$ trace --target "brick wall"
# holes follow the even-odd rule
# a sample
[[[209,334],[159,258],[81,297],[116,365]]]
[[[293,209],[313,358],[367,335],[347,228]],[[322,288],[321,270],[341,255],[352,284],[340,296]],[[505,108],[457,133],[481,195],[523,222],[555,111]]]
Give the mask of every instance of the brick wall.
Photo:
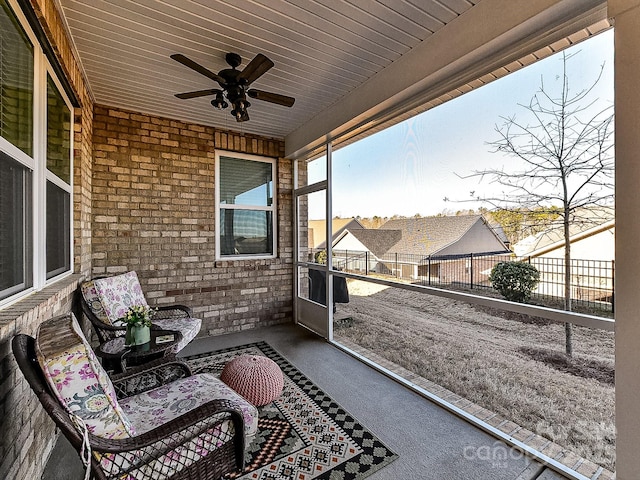
[[[36,14],[62,68],[80,103],[80,107],[75,109],[74,152],[74,269],[76,273],[0,311],[0,432],[0,478],[10,480],[36,479],[41,477],[46,462],[57,437],[53,422],[44,411],[19,370],[12,354],[10,342],[14,334],[22,332],[33,336],[42,320],[70,311],[78,281],[91,273],[91,185],[93,100],[86,86],[83,73],[70,46],[67,33],[54,1],[48,0],[31,0],[31,5]]]
[[[71,311],[79,275],[73,275],[29,297],[25,300],[0,311],[0,391],[0,430],[3,434],[0,438],[0,478],[21,480],[40,478],[49,454],[55,443],[57,433],[53,422],[43,409],[19,370],[11,351],[11,338],[18,333],[25,333],[33,336],[42,320]]]
[[[148,300],[153,304],[181,303],[192,307],[196,316],[204,321],[200,335],[212,335],[290,321],[292,312],[293,266],[292,162],[282,158],[284,144],[277,140],[239,134],[103,106],[95,106],[93,129],[94,159],[92,185],[92,231],[93,275],[110,274],[136,269]],[[267,260],[215,261],[215,236],[214,157],[216,148],[277,158],[278,258]]]

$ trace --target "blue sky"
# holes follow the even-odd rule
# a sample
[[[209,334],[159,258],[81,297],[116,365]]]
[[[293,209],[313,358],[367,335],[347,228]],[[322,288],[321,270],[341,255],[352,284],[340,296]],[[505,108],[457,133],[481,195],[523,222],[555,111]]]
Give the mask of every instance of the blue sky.
[[[546,89],[554,92],[561,81],[562,64],[561,55],[556,54],[381,132],[334,152],[333,177],[334,215],[344,217],[357,216],[428,215],[471,208],[479,208],[479,204],[463,202],[444,202],[444,198],[466,200],[470,198],[469,191],[490,192],[493,187],[486,182],[478,184],[478,179],[461,179],[456,174],[464,176],[475,170],[513,164],[513,159],[491,152],[487,143],[498,139],[494,125],[502,123],[501,116],[526,117],[526,111],[517,104],[528,104],[531,98],[540,88],[541,77]],[[613,105],[613,29],[566,50],[577,55],[569,62],[570,89],[577,91],[595,80],[603,63],[605,69],[595,95],[603,102]],[[319,202],[310,201],[310,218],[322,218]]]

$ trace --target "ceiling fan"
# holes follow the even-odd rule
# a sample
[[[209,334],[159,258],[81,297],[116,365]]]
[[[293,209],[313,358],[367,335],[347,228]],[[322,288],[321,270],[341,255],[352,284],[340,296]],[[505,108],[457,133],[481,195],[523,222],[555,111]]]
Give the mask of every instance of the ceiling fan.
[[[231,113],[236,119],[238,123],[250,120],[246,109],[251,105],[246,96],[255,99],[290,107],[294,104],[295,99],[291,97],[256,89],[248,89],[248,86],[274,66],[273,62],[263,54],[257,54],[243,70],[237,70],[242,61],[240,55],[233,53],[227,53],[225,59],[231,68],[224,69],[216,74],[182,54],[172,54],[171,58],[205,76],[215,81],[220,85],[221,89],[209,89],[176,94],[176,98],[187,99],[211,95],[217,96],[210,103],[218,109],[226,109],[229,105],[225,99],[233,106]]]

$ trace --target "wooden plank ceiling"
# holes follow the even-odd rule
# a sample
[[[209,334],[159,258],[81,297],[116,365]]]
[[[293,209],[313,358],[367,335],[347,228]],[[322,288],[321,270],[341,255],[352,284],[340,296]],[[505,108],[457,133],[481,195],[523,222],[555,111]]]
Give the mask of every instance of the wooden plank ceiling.
[[[283,138],[332,105],[415,47],[444,26],[473,7],[479,0],[237,0],[231,2],[218,0],[59,0],[97,104],[111,106],[255,134]],[[224,59],[226,52],[236,52],[243,57],[242,68],[259,52],[274,61],[275,66],[251,85],[255,88],[295,97],[295,105],[291,108],[251,99],[250,121],[237,124],[229,109],[221,111],[210,106],[211,97],[182,100],[175,98],[174,93],[216,88],[219,84],[171,59],[170,54],[182,53],[215,73],[228,67]]]

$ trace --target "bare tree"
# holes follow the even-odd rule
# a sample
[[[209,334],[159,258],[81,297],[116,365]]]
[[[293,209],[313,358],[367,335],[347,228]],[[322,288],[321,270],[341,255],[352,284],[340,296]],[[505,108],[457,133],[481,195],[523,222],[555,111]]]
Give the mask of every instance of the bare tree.
[[[516,160],[512,166],[475,171],[466,177],[479,177],[504,188],[499,196],[483,197],[472,192],[475,201],[483,201],[497,208],[516,208],[560,213],[558,220],[563,227],[564,249],[564,310],[571,311],[571,263],[570,225],[594,221],[592,212],[596,206],[611,206],[614,194],[613,123],[613,107],[594,97],[594,88],[601,81],[604,65],[601,66],[599,74],[589,86],[576,92],[571,91],[567,65],[572,56],[564,52],[562,58],[562,74],[557,76],[559,91],[552,93],[542,77],[539,91],[532,97],[528,105],[519,104],[526,113],[526,122],[513,117],[501,117],[503,123],[495,128],[500,138],[489,143],[495,153],[502,153]],[[572,357],[572,324],[565,323],[566,354]]]

